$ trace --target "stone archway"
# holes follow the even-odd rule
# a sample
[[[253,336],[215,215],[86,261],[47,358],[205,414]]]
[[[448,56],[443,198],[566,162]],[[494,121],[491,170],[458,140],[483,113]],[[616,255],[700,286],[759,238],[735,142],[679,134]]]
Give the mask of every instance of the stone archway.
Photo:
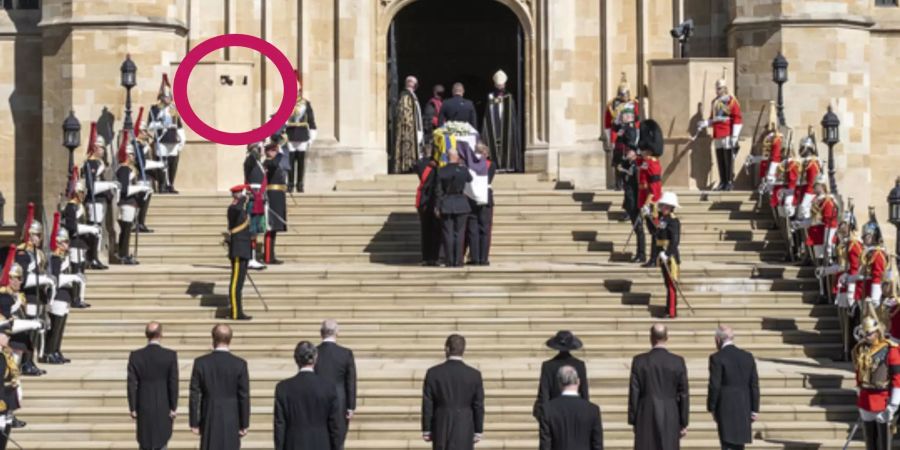
[[[538,142],[542,141],[538,131],[544,128],[538,122],[547,116],[538,108],[543,108],[545,104],[537,93],[536,87],[542,85],[541,81],[545,77],[539,77],[538,63],[539,59],[536,53],[537,31],[534,19],[535,15],[530,0],[483,0],[501,4],[510,10],[518,20],[521,28],[523,61],[521,72],[522,99],[519,106],[524,109],[523,130],[523,144],[526,149]],[[388,33],[394,20],[403,9],[417,2],[430,0],[378,0],[380,8],[377,21],[376,58],[375,58],[378,123],[386,124],[388,103],[387,89],[388,81],[387,61],[388,51]],[[386,142],[387,138],[386,127],[382,127],[378,134],[379,142]],[[492,73],[486,73],[484,78],[489,79]]]

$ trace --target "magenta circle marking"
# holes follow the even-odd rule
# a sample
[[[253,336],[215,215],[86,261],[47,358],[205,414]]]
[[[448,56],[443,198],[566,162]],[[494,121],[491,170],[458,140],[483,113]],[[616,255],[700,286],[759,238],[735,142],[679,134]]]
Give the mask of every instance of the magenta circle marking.
[[[298,96],[296,78],[292,64],[280,50],[270,43],[257,37],[243,34],[226,34],[213,37],[204,41],[189,51],[177,68],[173,82],[173,100],[184,123],[200,136],[210,141],[226,145],[244,145],[264,140],[275,134],[290,117]],[[258,51],[275,64],[282,78],[284,95],[277,111],[270,120],[258,128],[249,131],[236,133],[226,132],[213,128],[198,117],[191,107],[187,92],[187,83],[194,68],[207,54],[225,47],[243,47]]]

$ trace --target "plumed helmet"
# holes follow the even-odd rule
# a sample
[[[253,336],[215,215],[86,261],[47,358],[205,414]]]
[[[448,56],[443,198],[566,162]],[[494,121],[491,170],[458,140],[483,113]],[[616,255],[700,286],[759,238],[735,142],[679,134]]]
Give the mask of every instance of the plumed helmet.
[[[638,146],[640,150],[649,150],[654,156],[658,157],[663,154],[664,146],[664,141],[662,131],[658,123],[651,119],[642,121],[640,129],[640,138]]]
[[[863,225],[861,234],[864,240],[867,236],[871,236],[873,240],[872,242],[876,244],[882,243],[882,233],[876,217],[874,207],[869,206],[869,221]]]
[[[716,80],[715,84],[716,90],[723,89],[727,89],[728,87],[727,77],[728,69],[727,67],[723,67],[722,73],[722,77],[720,79]]]
[[[6,257],[3,267],[0,271],[2,271],[2,275],[0,275],[0,286],[8,286],[10,277],[15,266],[18,266],[15,261],[16,249],[14,245],[10,245],[7,250]],[[20,265],[18,268],[18,278],[21,279],[22,273]]]
[[[858,225],[857,220],[855,215],[853,199],[852,197],[848,197],[847,205],[848,205],[842,215],[841,222],[847,224],[849,231],[855,231],[858,229]]]
[[[630,86],[627,80],[627,76],[625,72],[622,72],[619,84],[617,88],[617,95],[620,97],[624,97],[629,96],[631,91]]]
[[[28,232],[30,236],[32,236],[36,235],[41,236],[43,233],[43,226],[41,222],[34,220],[30,225],[28,229]]]
[[[53,225],[50,238],[50,247],[51,251],[56,251],[58,246],[59,242],[64,242],[68,242],[68,234],[66,234],[64,241],[59,240],[59,231],[66,231],[62,228],[60,228],[60,214],[57,210],[54,215]]]
[[[817,155],[817,147],[814,130],[810,127],[808,134],[800,140],[799,145],[799,152],[801,156],[813,155]]]
[[[866,308],[867,312],[861,321],[859,326],[865,336],[874,332],[878,332],[883,336],[885,330],[875,311],[875,308]]]
[[[679,208],[680,206],[677,195],[676,193],[669,191],[663,193],[658,202],[658,204],[664,205],[668,205],[674,208]]]
[[[15,278],[21,280],[24,276],[24,271],[21,265],[14,261],[9,269],[8,278]]]
[[[172,99],[172,93],[171,86],[169,82],[168,75],[164,73],[162,77],[158,94],[158,99],[161,100],[165,99],[168,100]]]
[[[820,185],[824,187],[827,190],[829,186],[829,179],[827,175],[823,173],[817,176],[814,181],[814,185]]]
[[[57,231],[56,236],[57,243],[58,242],[63,242],[68,243],[70,239],[69,235],[66,229],[65,228],[61,228]]]

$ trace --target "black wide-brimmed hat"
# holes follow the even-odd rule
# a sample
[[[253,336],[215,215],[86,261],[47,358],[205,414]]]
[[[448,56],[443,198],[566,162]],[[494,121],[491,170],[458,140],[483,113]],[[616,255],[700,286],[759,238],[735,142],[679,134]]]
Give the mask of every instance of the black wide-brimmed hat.
[[[578,339],[572,332],[565,330],[556,332],[558,333],[546,342],[547,347],[560,351],[568,351],[581,349],[583,345],[580,339]]]

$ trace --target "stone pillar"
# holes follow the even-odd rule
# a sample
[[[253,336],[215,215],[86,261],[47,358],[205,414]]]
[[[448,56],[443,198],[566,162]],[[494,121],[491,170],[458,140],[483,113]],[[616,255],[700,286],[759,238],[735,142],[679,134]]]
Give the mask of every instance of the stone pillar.
[[[42,19],[40,23],[42,50],[42,113],[43,140],[34,151],[42,172],[36,187],[48,215],[54,211],[66,184],[67,154],[61,147],[62,135],[61,125],[70,110],[74,110],[82,125],[82,147],[76,151],[76,165],[82,161],[88,138],[90,121],[103,119],[114,126],[116,130],[121,128],[126,91],[120,85],[120,65],[129,52],[137,67],[137,85],[132,91],[134,120],[139,106],[154,103],[162,73],[169,73],[171,62],[180,60],[183,55],[186,30],[176,0],[123,0],[99,3],[93,0],[44,0],[42,8]]]
[[[665,151],[660,159],[663,167],[663,186],[707,190],[717,181],[713,143],[709,132],[700,133],[694,141],[690,140],[696,133],[698,122],[709,117],[711,104],[716,95],[714,83],[722,76],[723,68],[727,71],[728,86],[734,86],[734,61],[729,58],[693,58],[689,59],[670,59],[649,61],[649,79],[650,105],[649,116],[659,123],[665,137]],[[736,160],[737,167],[750,151],[749,140],[741,145],[741,151]],[[741,174],[737,174],[740,189],[750,185],[740,178]],[[745,131],[749,121],[745,118]]]
[[[5,199],[3,217],[6,224],[21,222],[27,201],[40,201],[41,166],[33,162],[41,156],[41,146],[35,144],[41,142],[41,37],[37,25],[40,19],[40,10],[0,10],[0,81],[0,98],[7,99],[9,108],[0,108],[0,143],[0,189]],[[65,153],[58,145],[53,150]]]

